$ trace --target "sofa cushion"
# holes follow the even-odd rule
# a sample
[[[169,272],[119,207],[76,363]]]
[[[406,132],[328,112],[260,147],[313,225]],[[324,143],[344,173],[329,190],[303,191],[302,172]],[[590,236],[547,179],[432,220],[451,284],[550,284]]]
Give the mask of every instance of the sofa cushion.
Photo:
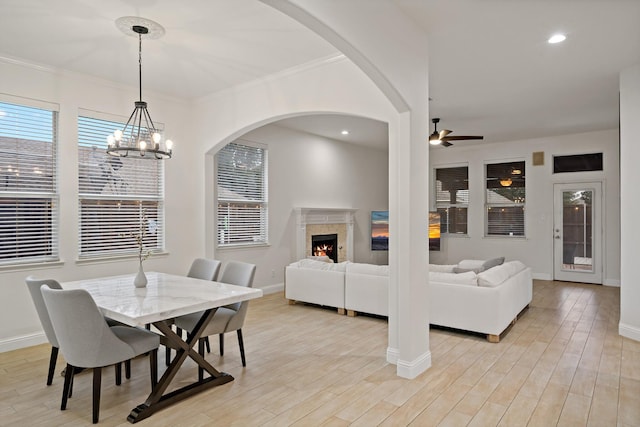
[[[433,264],[429,264],[429,271],[432,272],[437,272],[450,273],[454,272],[454,267],[455,269],[456,265],[445,265]]]
[[[485,270],[481,267],[475,268],[461,268],[457,266],[454,266],[452,272],[458,274],[460,273],[473,272],[477,274]]]
[[[476,286],[478,285],[477,278],[477,274],[472,271],[471,271],[458,274],[454,273],[434,272],[429,272],[429,280],[436,282],[456,284],[465,285]]]
[[[485,287],[495,287],[500,285],[509,278],[526,268],[526,267],[521,261],[511,261],[482,272],[478,274],[478,285]]]
[[[333,263],[334,261],[330,258],[327,256],[308,256],[307,259],[315,260],[329,263]]]
[[[347,261],[340,263],[328,263],[323,261],[319,261],[311,259],[302,259],[296,263],[292,263],[292,267],[296,265],[300,268],[304,268],[313,269],[333,271],[345,272],[346,268],[346,265],[351,262]]]
[[[351,263],[347,266],[346,271],[348,273],[361,274],[381,276],[389,276],[389,269],[388,265],[378,265],[362,263]]]

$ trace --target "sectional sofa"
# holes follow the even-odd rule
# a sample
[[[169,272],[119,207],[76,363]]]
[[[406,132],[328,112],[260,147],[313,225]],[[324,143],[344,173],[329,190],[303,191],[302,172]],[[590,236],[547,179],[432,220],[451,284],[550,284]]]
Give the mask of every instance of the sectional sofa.
[[[430,265],[428,297],[430,324],[485,334],[490,342],[499,342],[500,336],[517,318],[520,313],[527,308],[532,298],[532,270],[519,261],[502,262],[503,258],[483,261],[465,260],[455,265]],[[358,312],[385,316],[389,315],[388,266],[346,262],[334,264],[310,259],[304,259],[288,265],[285,270],[285,296],[291,304],[303,302],[333,307],[340,313],[355,316]]]

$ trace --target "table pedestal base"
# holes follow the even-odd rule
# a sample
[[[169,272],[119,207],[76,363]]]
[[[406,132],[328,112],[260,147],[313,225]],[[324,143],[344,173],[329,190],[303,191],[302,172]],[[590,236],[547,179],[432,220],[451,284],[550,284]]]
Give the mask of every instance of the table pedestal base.
[[[204,390],[230,382],[234,379],[231,375],[218,371],[203,358],[198,352],[193,349],[195,343],[197,343],[205,327],[214,316],[216,309],[211,309],[205,311],[192,333],[188,337],[186,341],[179,336],[163,321],[154,323],[155,327],[163,334],[161,341],[164,345],[176,349],[176,355],[167,368],[157,385],[153,386],[152,391],[146,401],[132,410],[127,419],[130,423],[135,423],[174,403],[189,397]],[[188,356],[198,364],[198,368],[207,371],[210,376],[181,388],[164,394],[180,367]]]

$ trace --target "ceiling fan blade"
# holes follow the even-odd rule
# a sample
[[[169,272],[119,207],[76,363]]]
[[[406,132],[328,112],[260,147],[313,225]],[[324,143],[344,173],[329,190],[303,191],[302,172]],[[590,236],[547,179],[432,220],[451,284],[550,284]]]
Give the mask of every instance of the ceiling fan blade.
[[[455,141],[460,140],[482,140],[484,136],[447,136],[443,138],[440,139],[445,140]]]
[[[442,140],[441,146],[442,145],[444,147],[448,147],[454,145],[446,140]]]
[[[439,131],[439,136],[441,140],[453,131],[447,129],[443,129]]]

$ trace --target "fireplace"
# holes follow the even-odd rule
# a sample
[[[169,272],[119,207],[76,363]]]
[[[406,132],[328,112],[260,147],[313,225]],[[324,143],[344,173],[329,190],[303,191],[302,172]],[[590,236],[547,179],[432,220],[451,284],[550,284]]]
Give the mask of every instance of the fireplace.
[[[313,256],[326,256],[333,260],[334,264],[338,262],[338,234],[325,234],[323,235],[312,235],[311,240],[312,248],[311,246]]]
[[[297,259],[302,259],[315,254],[313,237],[322,236],[320,237],[330,236],[337,240],[330,243],[333,245],[333,255],[326,254],[336,262],[353,261],[353,255],[354,247],[353,240],[354,218],[356,209],[344,208],[346,209],[334,208],[294,208],[296,219],[296,255]]]

